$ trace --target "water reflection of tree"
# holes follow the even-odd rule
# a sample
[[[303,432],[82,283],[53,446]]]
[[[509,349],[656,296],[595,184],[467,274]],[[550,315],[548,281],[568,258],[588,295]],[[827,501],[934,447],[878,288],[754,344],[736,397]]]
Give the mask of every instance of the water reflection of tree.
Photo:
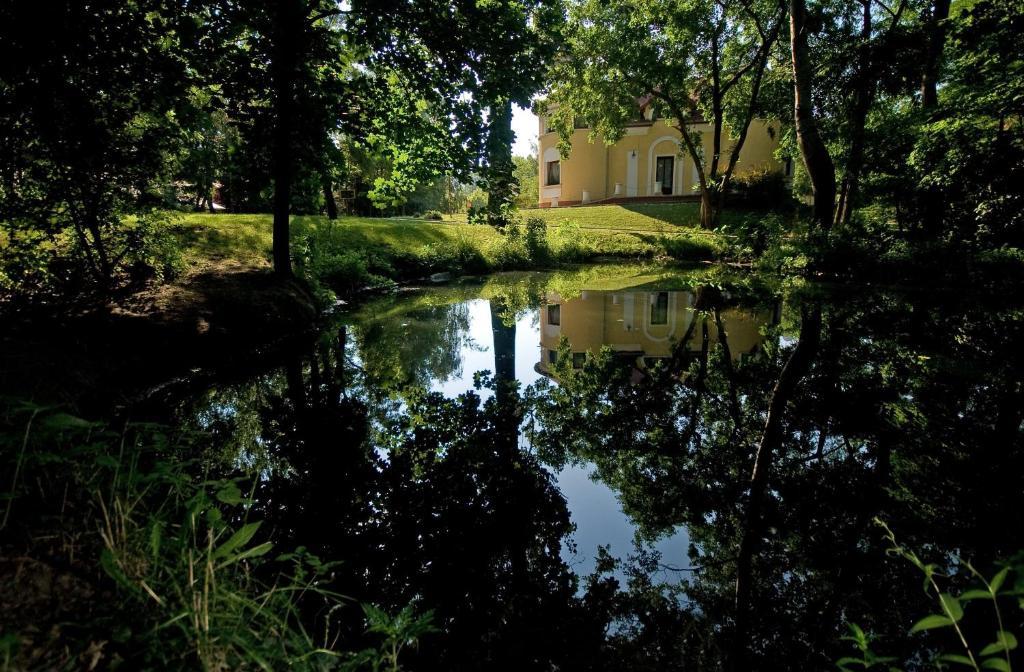
[[[444,380],[462,373],[461,349],[469,344],[469,305],[463,302],[420,307],[400,312],[389,311],[378,319],[364,313],[354,333],[355,345],[364,368],[373,379],[375,386],[397,389],[413,386],[428,387],[433,380]]]
[[[258,481],[254,517],[262,518],[280,548],[302,546],[324,559],[340,559],[329,587],[360,601],[375,603],[394,613],[411,602],[421,611],[433,610],[440,634],[427,638],[407,664],[411,669],[471,670],[486,669],[573,669],[598,649],[605,623],[599,614],[588,613],[578,596],[576,579],[561,559],[561,548],[572,528],[564,500],[546,469],[531,455],[518,449],[514,429],[522,419],[523,405],[513,383],[483,403],[474,391],[453,399],[412,390],[401,405],[365,393],[363,374],[344,367],[344,355],[329,336],[310,351],[296,355],[257,395],[237,395],[254,401],[261,431],[257,441],[287,469],[273,471]],[[343,647],[355,647],[362,636],[361,611],[354,605],[350,612],[332,615]],[[325,615],[310,603],[309,618],[323,628]]]
[[[685,523],[693,546],[689,561],[671,560],[697,568],[685,585],[690,614],[697,618],[703,634],[690,642],[721,664],[738,669],[821,669],[838,657],[845,621],[854,620],[896,640],[908,654],[907,627],[928,609],[917,581],[886,558],[870,521],[878,514],[897,526],[902,536],[929,547],[935,558],[954,551],[985,565],[1024,546],[1024,528],[1005,523],[1008,512],[1020,510],[1024,497],[1014,481],[1024,461],[1021,437],[1021,315],[972,308],[959,312],[911,303],[886,294],[829,303],[821,314],[809,303],[802,309],[800,344],[769,342],[762,357],[732,362],[727,341],[653,370],[639,384],[611,358],[595,360],[578,372],[564,371],[564,384],[537,396],[538,448],[551,461],[583,459],[597,463],[599,476],[619,492],[625,510],[652,536]],[[721,314],[719,304],[709,300],[688,338],[703,338],[704,326]]]
[[[230,413],[206,414],[206,427],[226,440],[239,413],[246,445],[258,445],[286,469],[271,470],[259,484],[257,515],[269,519],[282,546],[303,545],[325,558],[342,560],[333,588],[395,611],[409,602],[436,610],[441,633],[425,642],[412,667],[423,669],[717,669],[827,668],[841,655],[845,621],[854,621],[888,638],[886,651],[905,655],[918,644],[905,631],[928,607],[912,570],[888,559],[870,521],[878,514],[933,560],[955,551],[983,566],[1024,546],[1024,531],[1013,516],[1024,504],[1018,481],[1024,462],[1020,425],[1024,411],[1022,315],[971,304],[954,309],[885,293],[818,303],[806,301],[770,330],[758,357],[731,358],[724,294],[706,287],[697,293],[700,314],[675,358],[649,368],[639,383],[628,367],[598,357],[544,392],[500,387],[514,369],[514,336],[508,319],[493,320],[498,392],[482,404],[475,393],[452,399],[413,391],[399,404],[366,389],[377,381],[345,365],[343,332],[330,333],[278,373],[255,380],[258,390],[231,395]],[[565,504],[542,463],[509,438],[526,411],[538,417],[535,447],[546,462],[589,459],[648,537],[687,524],[694,552],[689,560],[640,554],[635,563],[612,572],[613,559],[599,558],[599,573],[578,586],[559,554],[571,529]],[[800,346],[781,333],[809,342],[808,324],[820,335],[786,394],[771,393]],[[491,317],[509,318],[523,302],[495,293]],[[682,584],[664,584],[661,562],[695,569]],[[359,642],[356,609],[340,620],[345,642]],[[773,402],[781,424],[765,432]],[[744,593],[736,595],[739,575],[750,578]],[[754,479],[759,448],[766,468]],[[712,329],[726,336],[714,344],[706,334]]]

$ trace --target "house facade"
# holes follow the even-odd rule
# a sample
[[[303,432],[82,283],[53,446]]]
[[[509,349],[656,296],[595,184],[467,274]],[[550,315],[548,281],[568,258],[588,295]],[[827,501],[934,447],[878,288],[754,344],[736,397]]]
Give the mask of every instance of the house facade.
[[[695,195],[698,181],[694,163],[682,144],[681,137],[669,119],[657,118],[650,106],[641,105],[637,120],[627,125],[623,138],[610,146],[599,140],[589,142],[589,128],[576,128],[571,137],[571,151],[568,158],[562,160],[557,146],[559,139],[546,116],[539,117],[539,207],[553,207],[591,203],[608,199],[649,199]],[[787,173],[790,165],[774,157],[779,141],[779,124],[759,119],[751,123],[735,171],[736,175],[757,170],[774,170]],[[707,122],[694,122],[690,127],[700,133],[704,157],[712,157],[713,127]],[[721,169],[726,168],[732,141],[727,127],[723,131]]]

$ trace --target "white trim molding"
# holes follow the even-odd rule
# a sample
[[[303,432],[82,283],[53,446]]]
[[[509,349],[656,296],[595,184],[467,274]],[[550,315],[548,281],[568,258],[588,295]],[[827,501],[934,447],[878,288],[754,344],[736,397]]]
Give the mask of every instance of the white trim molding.
[[[648,196],[655,195],[653,187],[655,176],[654,168],[655,152],[655,148],[661,143],[669,141],[675,144],[677,152],[673,156],[677,157],[676,163],[680,164],[684,163],[677,158],[683,153],[682,151],[679,139],[673,136],[666,135],[655,140],[649,145],[648,156],[646,190]],[[682,165],[679,166],[678,177],[673,175],[673,195],[677,195],[677,184],[681,181]],[[668,156],[665,154],[660,154],[660,156]]]

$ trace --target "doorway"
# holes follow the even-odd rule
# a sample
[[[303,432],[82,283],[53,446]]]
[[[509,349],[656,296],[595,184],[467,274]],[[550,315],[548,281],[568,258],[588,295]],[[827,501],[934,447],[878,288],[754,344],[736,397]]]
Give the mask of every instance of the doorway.
[[[660,186],[660,192],[664,195],[671,195],[673,191],[674,175],[674,156],[659,156],[656,160],[656,170],[655,183]]]

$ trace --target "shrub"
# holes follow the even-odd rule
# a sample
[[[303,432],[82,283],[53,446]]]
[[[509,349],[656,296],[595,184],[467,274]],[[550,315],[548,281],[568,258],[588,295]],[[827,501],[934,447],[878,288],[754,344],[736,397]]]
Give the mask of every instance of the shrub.
[[[592,247],[584,243],[587,239],[583,235],[580,225],[576,221],[567,220],[559,223],[555,231],[554,237],[555,243],[553,253],[554,258],[559,262],[564,263],[582,262],[596,254]]]
[[[489,250],[493,265],[499,269],[513,269],[530,267],[530,255],[525,243],[521,229],[517,222],[513,222],[506,227],[501,237]]]
[[[727,241],[727,256],[738,259],[759,259],[771,248],[777,246],[786,230],[785,221],[777,214],[768,213],[747,215],[739,218],[734,222],[719,229]]]
[[[424,212],[421,218],[425,220],[436,221],[443,221],[443,216],[441,212],[437,210],[429,210]]]
[[[551,258],[551,252],[548,241],[547,234],[547,226],[544,220],[536,217],[532,217],[526,220],[525,233],[525,245],[528,257],[535,264],[545,264],[550,262]]]
[[[941,564],[927,562],[912,549],[898,542],[892,530],[876,517],[875,523],[882,528],[890,545],[887,554],[907,561],[919,570],[924,577],[923,589],[933,601],[935,613],[923,617],[910,627],[909,634],[943,631],[956,636],[934,637],[908,660],[907,669],[917,669],[921,663],[930,659],[936,669],[945,669],[955,663],[965,669],[985,669],[1010,671],[1019,640],[1011,629],[1017,622],[1008,615],[1020,604],[1021,582],[1024,577],[1024,564],[1019,553],[1011,562],[1005,563],[991,575],[983,574],[966,559],[957,559],[951,564],[947,559]],[[877,639],[856,624],[849,623],[850,634],[842,639],[853,642],[857,653],[837,660],[836,667],[844,672],[874,668],[898,670],[899,658],[892,656],[880,656],[872,649]],[[980,647],[974,633],[987,631],[996,633]],[[965,607],[974,602],[980,606],[965,613]],[[972,583],[955,593],[967,577]]]
[[[701,261],[712,260],[718,257],[721,251],[720,246],[712,236],[691,236],[681,235],[673,237],[666,237],[662,238],[662,244],[667,254],[674,259],[685,261]]]
[[[4,228],[0,235],[0,289],[28,300],[51,297],[79,299],[97,286],[87,260],[95,251],[84,249],[71,228],[50,231],[18,222]],[[111,263],[110,289],[152,280],[160,282],[171,280],[179,275],[184,267],[180,238],[175,233],[175,213],[154,210],[143,214],[124,217],[104,240]]]
[[[331,298],[325,288],[344,294],[349,294],[368,284],[372,284],[375,278],[370,271],[370,264],[366,253],[362,251],[339,249],[333,245],[327,236],[319,235],[314,231],[300,237],[294,244],[295,256],[298,269],[312,287],[315,293],[325,299]]]
[[[480,251],[470,241],[463,239],[454,241],[427,245],[420,254],[418,260],[423,272],[437,272],[441,271],[471,273],[483,273],[490,269],[488,263]]]
[[[775,170],[761,169],[747,172],[735,176],[732,181],[732,197],[731,201],[735,204],[758,209],[791,209],[794,203],[791,191],[784,175]]]
[[[138,216],[132,224],[126,224],[126,237],[124,261],[130,279],[135,282],[151,279],[162,282],[174,279],[182,272],[184,265],[179,237],[174,234],[175,215],[166,211],[155,211]]]

